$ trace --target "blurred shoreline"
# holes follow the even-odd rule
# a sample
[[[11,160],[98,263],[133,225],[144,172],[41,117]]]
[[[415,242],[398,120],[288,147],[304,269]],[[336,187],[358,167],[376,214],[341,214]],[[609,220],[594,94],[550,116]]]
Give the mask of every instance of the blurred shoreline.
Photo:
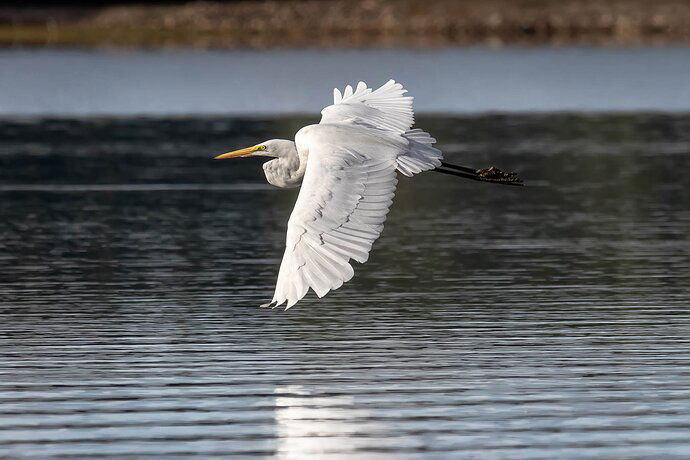
[[[132,48],[248,48],[295,47],[437,47],[478,44],[496,46],[515,44],[534,45],[664,45],[690,42],[690,2],[682,0],[419,0],[272,0],[268,1],[244,1],[225,3],[197,2],[175,5],[130,5],[71,7],[0,7],[0,47],[55,47],[66,46]]]

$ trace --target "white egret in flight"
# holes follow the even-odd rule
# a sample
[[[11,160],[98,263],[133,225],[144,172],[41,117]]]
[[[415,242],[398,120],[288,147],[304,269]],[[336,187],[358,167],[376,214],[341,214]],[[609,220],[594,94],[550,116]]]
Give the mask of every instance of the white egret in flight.
[[[414,122],[412,100],[402,85],[391,80],[374,91],[361,81],[355,89],[348,85],[342,94],[338,89],[334,89],[334,104],[323,109],[320,123],[304,127],[297,132],[294,141],[274,139],[243,149],[218,155],[216,159],[262,156],[274,158],[262,164],[268,182],[283,189],[302,186],[288,222],[286,247],[279,271],[275,292],[271,302],[263,305],[276,307],[287,302],[286,309],[291,307],[305,296],[310,287],[319,298],[351,279],[354,273],[350,260],[365,263],[373,243],[380,235],[397,186],[396,171],[407,176],[430,170],[481,181],[513,185],[522,185],[516,175],[491,168],[477,170],[443,162],[441,151],[432,146],[437,141],[421,129],[411,129]]]

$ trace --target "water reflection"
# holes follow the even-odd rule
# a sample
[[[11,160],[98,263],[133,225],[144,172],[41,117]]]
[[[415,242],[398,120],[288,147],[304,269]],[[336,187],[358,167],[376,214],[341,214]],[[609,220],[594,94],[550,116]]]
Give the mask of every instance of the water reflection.
[[[327,454],[345,454],[360,451],[379,451],[395,447],[387,437],[391,435],[380,422],[371,420],[372,414],[365,409],[356,405],[353,397],[348,395],[322,396],[310,395],[309,390],[303,386],[276,387],[276,412],[275,416],[276,432],[279,442],[276,454],[278,458],[291,459],[311,459],[322,458]],[[381,451],[376,457],[387,458],[396,458]]]

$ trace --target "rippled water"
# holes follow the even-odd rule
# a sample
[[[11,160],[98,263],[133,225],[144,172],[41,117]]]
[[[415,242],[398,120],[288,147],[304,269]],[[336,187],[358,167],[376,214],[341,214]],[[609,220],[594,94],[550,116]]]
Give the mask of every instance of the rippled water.
[[[211,162],[210,155],[272,137],[289,136],[308,119],[261,120],[177,119],[3,120],[0,124],[0,303],[0,455],[97,457],[222,455],[294,458],[429,458],[684,457],[690,452],[690,179],[690,117],[658,115],[506,116],[420,119],[419,125],[435,134],[450,161],[479,166],[496,165],[521,172],[530,186],[522,189],[481,184],[429,173],[413,180],[402,178],[387,225],[367,264],[356,267],[356,279],[322,300],[311,296],[287,312],[256,308],[270,298],[282,250],[285,224],[297,191],[281,191],[265,185],[256,161]]]

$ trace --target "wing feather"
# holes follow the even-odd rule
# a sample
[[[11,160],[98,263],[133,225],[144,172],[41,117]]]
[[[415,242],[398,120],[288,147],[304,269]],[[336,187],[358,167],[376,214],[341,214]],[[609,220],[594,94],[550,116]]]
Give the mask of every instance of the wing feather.
[[[347,123],[373,127],[396,134],[402,134],[409,130],[414,122],[413,105],[413,97],[404,95],[408,92],[401,85],[392,79],[374,91],[363,82],[359,82],[355,91],[348,84],[341,98],[339,89],[334,90],[334,104],[323,109],[321,123]]]
[[[413,104],[413,97],[405,95],[407,91],[392,79],[379,88],[374,91],[363,82],[358,83],[356,90],[352,91],[352,87],[348,85],[343,96],[338,89],[334,89],[334,104],[323,109],[321,123],[342,123],[374,128],[393,136],[402,136],[408,144],[408,149],[399,156],[397,168],[403,175],[410,176],[441,166],[442,153],[432,145],[437,141],[427,133],[420,129],[411,129],[414,122]]]
[[[277,306],[287,302],[287,309],[304,297],[310,287],[320,298],[351,279],[354,274],[350,261],[366,262],[373,243],[380,236],[386,216],[391,205],[397,182],[395,171],[398,152],[395,148],[383,145],[377,150],[374,144],[374,153],[360,152],[346,140],[348,136],[342,136],[337,143],[313,142],[309,143],[309,159],[299,195],[288,223],[286,246],[272,303]],[[320,140],[331,139],[332,136],[321,135]],[[317,129],[330,130],[317,125]]]

